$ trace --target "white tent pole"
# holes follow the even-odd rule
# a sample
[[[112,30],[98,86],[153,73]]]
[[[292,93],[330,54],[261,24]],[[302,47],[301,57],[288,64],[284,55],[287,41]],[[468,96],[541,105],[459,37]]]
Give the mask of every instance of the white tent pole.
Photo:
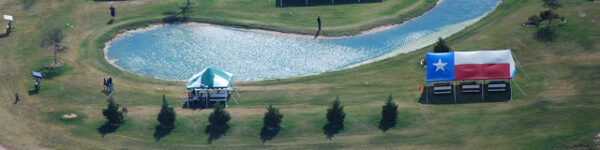
[[[510,92],[510,97],[511,101],[513,98],[512,89],[513,89],[512,86],[512,82],[511,84],[512,80],[511,78],[509,82]]]
[[[482,102],[485,102],[484,97],[484,90],[485,92],[484,85],[484,80],[481,80],[481,87],[482,91],[481,89],[482,96],[481,94]]]
[[[456,81],[453,82],[454,95],[454,99],[455,105],[457,103],[456,96],[457,98],[456,87]]]
[[[429,93],[428,95],[429,92],[428,89],[427,85],[428,87],[428,83],[426,83],[425,86],[426,99],[426,103],[429,104],[429,99],[428,101],[429,97]]]
[[[518,66],[522,69],[525,74],[528,79],[529,77],[527,72],[518,60],[515,55],[511,53],[511,54],[515,61]]]
[[[526,94],[520,87],[516,81],[513,81],[513,83],[517,86],[521,93],[525,96],[528,96]],[[511,79],[511,81],[512,81],[512,80]]]

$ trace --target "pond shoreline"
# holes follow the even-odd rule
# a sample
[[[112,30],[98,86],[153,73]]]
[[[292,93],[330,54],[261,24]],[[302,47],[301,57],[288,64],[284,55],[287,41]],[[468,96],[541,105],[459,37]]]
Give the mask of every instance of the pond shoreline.
[[[111,59],[107,57],[112,41],[117,40],[128,34],[143,32],[157,28],[172,25],[158,22],[150,23],[153,21],[147,21],[146,24],[140,23],[125,24],[124,27],[128,27],[133,30],[117,30],[120,29],[128,29],[126,28],[115,28],[117,32],[112,34],[119,33],[103,45],[103,55],[108,63],[122,71],[130,72],[121,67],[116,64],[117,59]],[[351,63],[335,70],[325,71],[325,72],[329,72],[352,68],[379,61],[393,56],[412,51],[412,50],[421,48],[431,44],[430,42],[422,41],[394,48],[396,50],[393,50],[387,54],[362,61],[363,62]],[[213,26],[232,29],[247,32],[264,33],[272,35],[296,38],[313,39],[313,36],[304,35],[279,32],[275,31],[256,29],[239,28],[214,24],[199,22],[184,22],[182,23],[174,23],[178,25],[190,25]],[[452,29],[445,33],[435,34],[436,37],[447,37],[459,31],[476,22],[480,19],[484,17],[489,13],[493,11],[493,9],[477,18],[454,25],[450,26]],[[412,19],[399,24],[386,26],[381,26],[367,31],[363,31],[360,35],[376,33],[390,29],[411,21]],[[286,77],[266,78],[257,78],[246,80],[238,80],[241,81],[251,81],[272,80],[293,78],[324,73],[324,72],[318,72],[316,73],[311,73]],[[185,81],[185,79],[169,79],[162,77],[144,75],[139,73],[133,73],[141,76],[145,76],[151,78],[169,81]],[[437,0],[436,6],[443,1],[441,0]],[[418,16],[422,16],[430,11],[428,11]],[[334,39],[339,37],[324,37]],[[141,27],[136,28],[131,28],[137,25]],[[345,38],[349,36],[341,36]]]

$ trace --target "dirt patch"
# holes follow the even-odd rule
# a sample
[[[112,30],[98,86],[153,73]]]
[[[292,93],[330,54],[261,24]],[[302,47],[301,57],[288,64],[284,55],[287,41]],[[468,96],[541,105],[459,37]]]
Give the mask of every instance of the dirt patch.
[[[77,114],[73,113],[69,113],[71,114],[66,114],[62,115],[63,118],[70,119],[78,117],[77,116]]]

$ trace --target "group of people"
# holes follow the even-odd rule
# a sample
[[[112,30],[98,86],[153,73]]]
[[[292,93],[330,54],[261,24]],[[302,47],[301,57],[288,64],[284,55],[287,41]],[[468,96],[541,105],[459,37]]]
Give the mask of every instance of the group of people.
[[[112,77],[107,78],[109,79],[104,78],[104,84],[103,82],[104,87],[104,91],[107,92],[112,92],[114,90]]]

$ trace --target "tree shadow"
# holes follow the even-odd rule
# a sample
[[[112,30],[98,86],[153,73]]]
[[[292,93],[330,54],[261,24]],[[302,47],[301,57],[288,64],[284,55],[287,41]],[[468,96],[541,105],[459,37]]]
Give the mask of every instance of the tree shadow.
[[[269,141],[271,140],[277,135],[281,128],[279,127],[277,127],[270,129],[268,127],[264,127],[261,129],[260,136],[260,137],[263,143],[267,142],[265,141]]]
[[[332,139],[334,136],[334,135],[339,133],[344,128],[343,124],[338,125],[334,125],[329,123],[327,124],[323,127],[324,133],[327,137],[328,139]]]
[[[173,129],[173,127],[164,127],[160,125],[158,125],[155,127],[155,131],[153,135],[155,140],[158,141],[164,137],[170,134],[170,133]]]
[[[9,36],[11,34],[7,33],[2,33],[4,34],[0,34],[0,38],[4,38]]]
[[[385,132],[391,128],[395,126],[396,126],[397,122],[385,122],[387,121],[380,120],[380,122],[378,128],[384,132]]]
[[[549,27],[541,27],[543,28],[538,28],[535,34],[535,39],[541,42],[547,42],[545,43],[553,42],[556,38],[556,33],[555,35],[554,30]]]
[[[121,125],[117,125],[111,124],[107,122],[102,125],[102,126],[98,128],[98,132],[100,133],[102,138],[107,134],[112,133],[114,133],[120,126]]]
[[[31,90],[28,90],[28,95],[34,95],[39,93],[39,89],[35,89]]]
[[[225,133],[229,127],[228,125],[223,126],[225,127],[221,127],[210,125],[208,125],[205,130],[205,133],[208,134],[209,134],[209,138],[207,140],[208,143],[210,144],[214,141],[218,139],[222,136],[226,134]]]
[[[109,90],[102,90],[101,93],[105,94],[107,96],[111,94],[113,92]]]
[[[105,24],[109,25],[113,23],[114,23],[114,19],[111,19]]]

